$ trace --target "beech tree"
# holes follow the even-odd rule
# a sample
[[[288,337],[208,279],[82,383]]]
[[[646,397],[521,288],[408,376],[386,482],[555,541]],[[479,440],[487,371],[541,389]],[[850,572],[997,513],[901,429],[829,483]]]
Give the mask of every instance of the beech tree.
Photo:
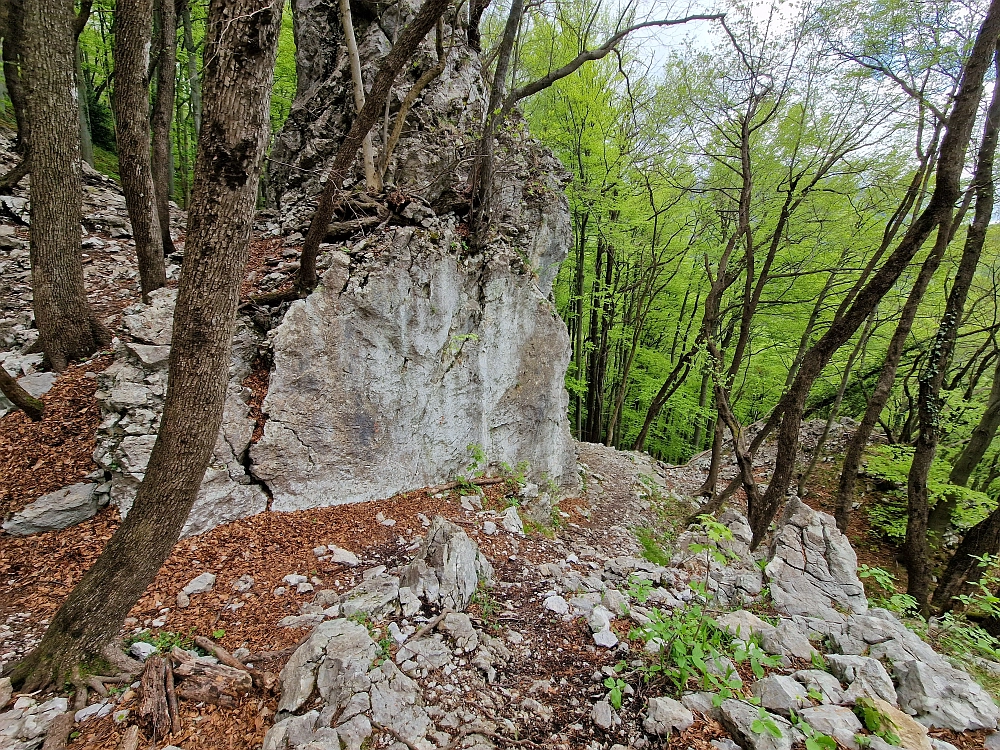
[[[30,122],[31,196],[31,227],[30,248],[33,289],[33,305],[42,348],[53,369],[62,371],[71,360],[89,356],[110,341],[110,334],[91,308],[86,295],[81,254],[82,172],[80,160],[79,110],[74,95],[76,90],[74,61],[77,18],[72,0],[24,0],[24,43],[21,49],[26,95],[27,118]]]
[[[127,614],[154,577],[175,544],[196,496],[220,430],[240,283],[245,268],[263,156],[270,132],[269,105],[277,39],[283,2],[279,0],[212,0],[209,6],[205,51],[203,125],[199,139],[192,204],[189,214],[186,250],[175,311],[167,393],[160,429],[134,505],[99,557],[57,612],[39,645],[11,671],[14,684],[28,691],[73,678],[81,663],[99,656],[129,671],[134,667],[117,646],[118,633]],[[38,25],[42,1],[28,0],[37,12],[28,20]]]
[[[114,11],[115,24],[114,47],[115,78],[112,91],[112,106],[114,110],[121,180],[136,247],[143,299],[148,302],[148,294],[166,284],[163,241],[160,225],[156,190],[154,186],[150,150],[149,88],[147,81],[152,30],[153,0],[132,0],[116,3]]]
[[[168,255],[174,251],[170,230],[170,214],[169,205],[173,180],[173,162],[171,152],[171,128],[173,116],[176,82],[177,34],[177,16],[174,0],[160,0],[156,17],[159,22],[157,70],[157,82],[151,119],[152,143],[151,164],[157,214],[163,255]]]

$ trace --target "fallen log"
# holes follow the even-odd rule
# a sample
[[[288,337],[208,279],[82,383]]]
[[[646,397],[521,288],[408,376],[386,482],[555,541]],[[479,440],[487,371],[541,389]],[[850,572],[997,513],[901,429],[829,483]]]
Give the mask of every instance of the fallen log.
[[[171,723],[166,692],[166,662],[162,657],[155,655],[148,658],[141,679],[141,692],[142,698],[139,709],[140,720],[147,724],[152,732],[154,739],[166,737],[170,733]]]
[[[214,663],[201,658],[197,658],[175,646],[171,654],[176,665],[173,670],[174,679],[179,683],[175,689],[178,697],[230,707],[235,705],[237,698],[248,695],[252,688],[252,676],[244,669],[238,669],[219,663]]]

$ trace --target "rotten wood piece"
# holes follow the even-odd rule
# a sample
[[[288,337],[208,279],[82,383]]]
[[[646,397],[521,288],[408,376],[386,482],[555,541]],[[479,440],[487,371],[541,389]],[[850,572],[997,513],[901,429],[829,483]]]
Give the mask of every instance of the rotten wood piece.
[[[121,745],[119,746],[119,750],[137,750],[140,738],[139,726],[131,725],[126,730]]]
[[[230,707],[236,705],[236,699],[249,693],[252,688],[252,676],[246,669],[238,669],[222,664],[218,664],[194,657],[175,646],[171,655],[176,664],[173,671],[174,676],[180,683],[176,688],[177,696],[189,699]]]
[[[139,709],[140,720],[150,728],[154,738],[161,738],[170,733],[171,723],[166,693],[166,663],[162,656],[155,655],[149,657],[142,675],[140,688],[142,697]]]

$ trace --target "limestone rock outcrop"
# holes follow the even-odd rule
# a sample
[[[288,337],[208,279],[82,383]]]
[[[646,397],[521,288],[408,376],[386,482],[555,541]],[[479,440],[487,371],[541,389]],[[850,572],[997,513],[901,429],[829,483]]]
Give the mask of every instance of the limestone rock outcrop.
[[[448,482],[471,465],[470,446],[480,447],[493,467],[527,461],[530,476],[569,489],[578,487],[575,449],[568,427],[564,376],[569,356],[568,334],[546,295],[515,253],[463,257],[463,241],[453,217],[446,217],[425,228],[404,227],[388,231],[373,252],[360,259],[337,252],[319,287],[305,300],[294,302],[270,338],[274,365],[263,410],[268,416],[263,438],[251,448],[252,472],[272,489],[274,510],[290,510],[383,498],[401,491]]]

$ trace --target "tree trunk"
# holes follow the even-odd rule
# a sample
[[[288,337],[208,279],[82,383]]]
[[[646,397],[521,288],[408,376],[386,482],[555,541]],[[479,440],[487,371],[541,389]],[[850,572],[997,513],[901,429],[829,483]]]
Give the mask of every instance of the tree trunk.
[[[980,420],[974,429],[965,447],[956,459],[949,477],[949,483],[964,486],[968,484],[969,479],[990,446],[1000,426],[1000,358],[998,358],[990,393],[985,410]]]
[[[25,76],[27,113],[31,124],[31,230],[30,245],[35,317],[43,349],[53,369],[62,370],[73,359],[88,357],[110,341],[110,334],[94,315],[86,296],[81,255],[82,179],[80,160],[79,115],[74,96],[76,88],[74,70],[74,9],[72,0],[26,0],[24,4],[24,25],[25,43],[22,50]]]
[[[15,141],[15,150],[21,157],[20,161],[6,174],[0,180],[0,193],[9,193],[28,174],[30,167],[30,121],[27,115],[27,108],[25,82],[22,75],[24,33],[24,7],[23,0],[5,0],[3,7],[3,73],[8,95],[11,101],[17,127],[17,135]]]
[[[972,182],[975,187],[976,201],[974,219],[968,230],[962,254],[937,334],[929,354],[926,369],[920,376],[918,405],[919,431],[908,479],[908,519],[905,552],[908,575],[908,593],[916,599],[922,610],[927,611],[931,573],[928,533],[929,525],[929,502],[927,481],[937,448],[941,414],[944,404],[940,394],[951,359],[966,300],[981,256],[994,206],[994,188],[993,167],[1000,127],[1000,86],[994,88],[986,119],[978,159]],[[937,521],[950,517],[949,509],[942,498]],[[1000,50],[996,57],[997,68],[1000,72]]]
[[[382,61],[374,78],[368,98],[341,144],[329,170],[326,182],[303,245],[297,282],[297,292],[304,297],[318,284],[316,265],[320,244],[324,238],[335,209],[336,198],[346,177],[347,171],[355,160],[364,138],[374,126],[388,97],[394,81],[402,67],[410,60],[420,43],[448,8],[450,0],[425,0],[418,13],[404,29],[390,52]]]
[[[211,0],[207,18],[204,125],[198,146],[194,191],[174,319],[167,394],[159,433],[133,506],[97,560],[58,611],[38,647],[13,670],[14,685],[41,686],[67,675],[80,660],[100,655],[121,661],[122,654],[113,646],[124,619],[150,583],[175,544],[197,493],[220,430],[241,278],[245,267],[264,151],[270,134],[269,103],[283,0]]]
[[[202,114],[201,78],[198,68],[196,46],[193,40],[193,34],[189,0],[182,0],[181,15],[184,32],[184,45],[187,52],[187,66],[190,101],[190,109],[196,135],[200,135]]]
[[[156,207],[150,152],[149,95],[147,81],[152,24],[153,0],[116,3],[114,44],[115,76],[111,99],[115,122],[121,181],[136,246],[143,300],[148,302],[148,294],[166,284],[162,239]]]
[[[847,447],[839,481],[835,515],[838,527],[845,534],[850,521],[858,472],[868,442],[895,384],[898,367],[920,303],[938,267],[948,243],[948,233],[940,230],[935,246],[924,262],[901,312],[899,321],[886,351],[885,361],[860,423]]]
[[[77,87],[77,97],[79,112],[81,151],[81,158],[91,166],[94,166],[94,155],[89,113],[87,86],[82,67],[82,51],[79,44],[75,45],[74,65]]]
[[[779,405],[783,413],[779,430],[775,470],[759,507],[749,515],[753,532],[752,548],[759,545],[783,500],[793,474],[797,454],[800,421],[811,386],[838,348],[851,337],[898,279],[934,229],[950,218],[961,193],[961,175],[978,107],[982,98],[984,77],[990,66],[993,51],[1000,29],[1000,0],[993,0],[965,66],[959,90],[948,118],[938,160],[934,191],[928,204],[908,229],[899,243],[877,272],[873,274],[827,331],[805,355],[798,374]]]
[[[15,378],[8,374],[4,368],[0,365],[0,392],[17,407],[23,410],[32,421],[38,421],[42,419],[44,408],[43,402],[33,396],[21,387]]]
[[[170,207],[172,177],[171,130],[175,92],[176,66],[177,22],[174,0],[160,0],[160,50],[157,68],[157,84],[151,122],[152,136],[152,151],[151,164],[157,215],[163,256],[175,252],[170,232]]]
[[[960,594],[966,583],[979,566],[979,562],[976,558],[986,554],[995,555],[1000,551],[1000,508],[996,508],[991,514],[967,531],[962,541],[955,551],[939,581],[933,597],[932,608],[939,613],[951,609],[954,597]]]
[[[350,6],[350,0],[339,0],[339,7],[352,76],[353,94],[356,112],[360,112],[365,102],[365,93],[357,42],[355,36],[352,16]],[[382,188],[381,178],[375,168],[374,149],[370,131],[362,140],[362,158],[367,188],[371,191],[380,192]]]

